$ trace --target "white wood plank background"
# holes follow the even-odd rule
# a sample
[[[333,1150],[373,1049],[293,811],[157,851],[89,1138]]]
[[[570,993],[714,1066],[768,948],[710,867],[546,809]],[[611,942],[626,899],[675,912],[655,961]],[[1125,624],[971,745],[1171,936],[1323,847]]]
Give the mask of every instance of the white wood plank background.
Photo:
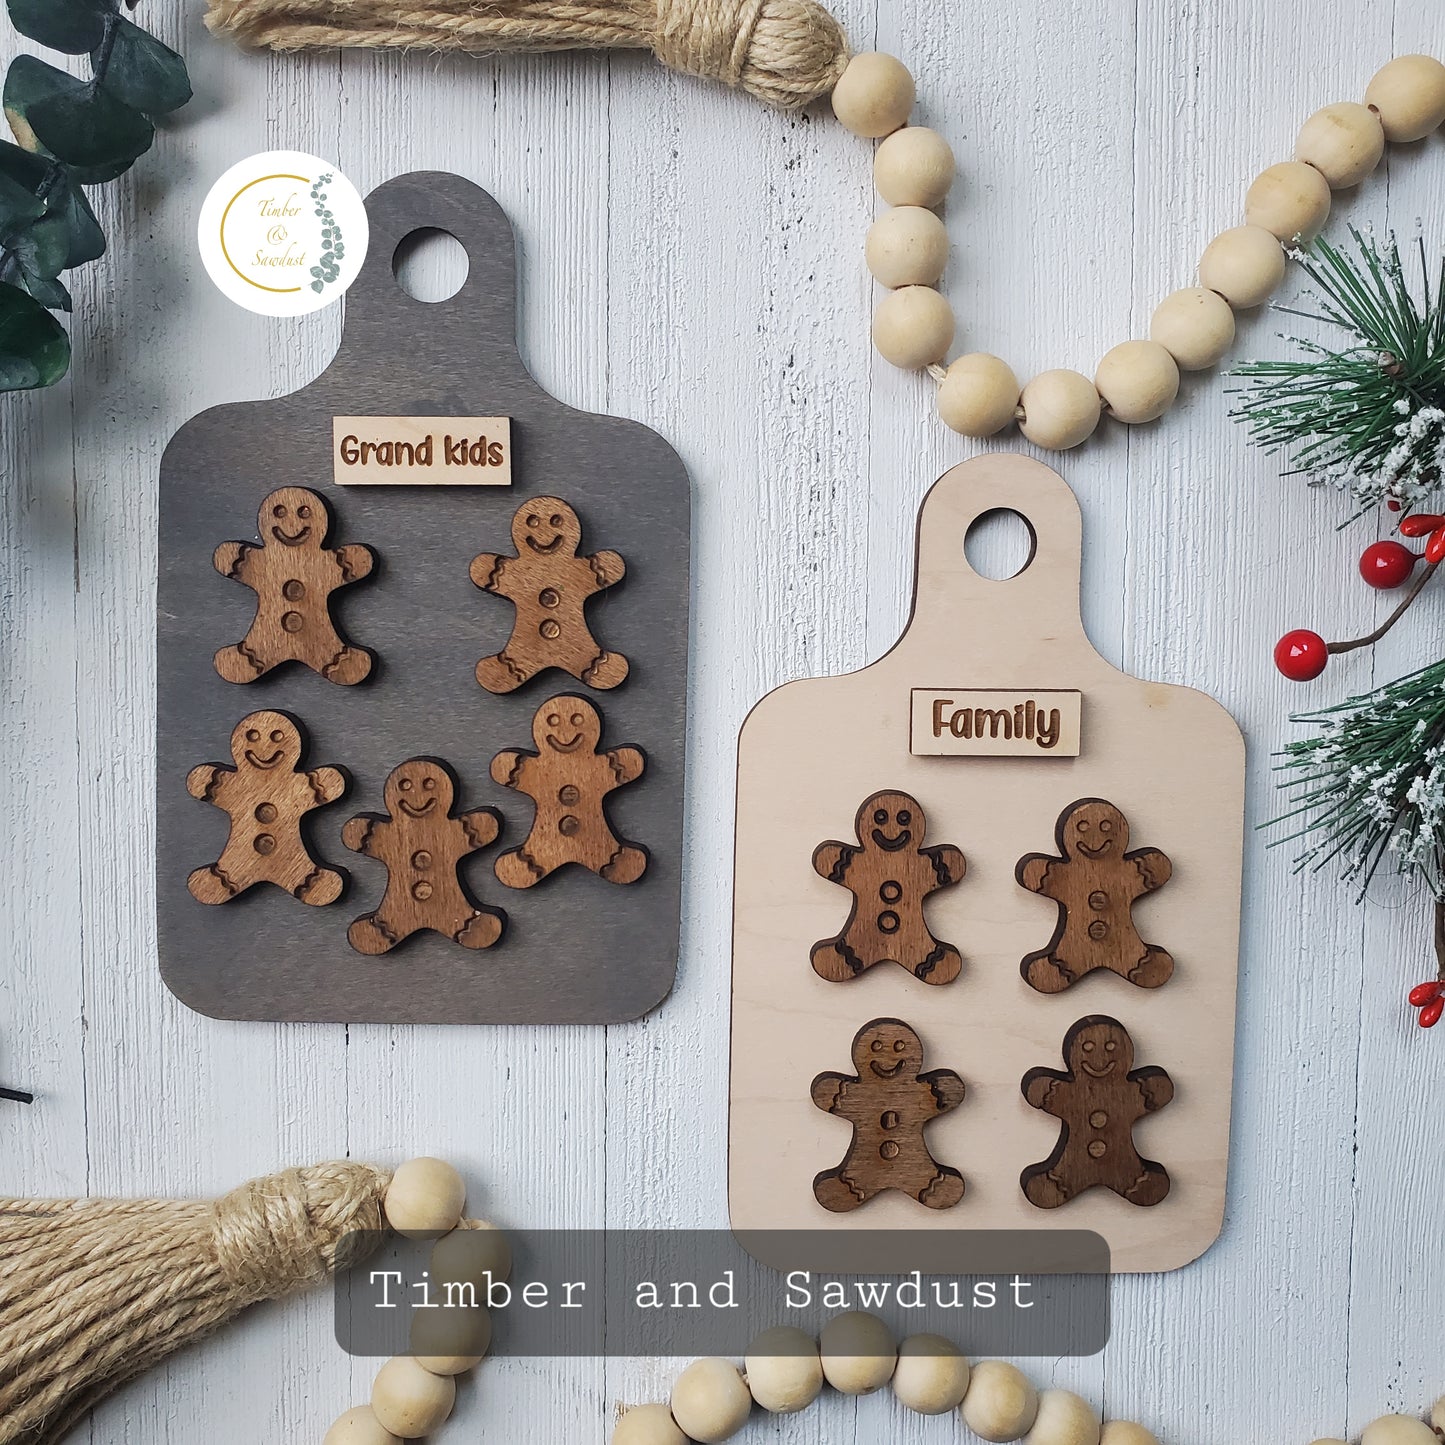
[[[0,754],[11,802],[0,814],[0,920],[11,947],[0,971],[0,1077],[37,1089],[37,1106],[0,1111],[0,1193],[216,1193],[254,1172],[345,1153],[388,1161],[428,1151],[457,1159],[492,1218],[531,1225],[723,1224],[733,740],[750,701],[785,678],[858,666],[894,640],[909,592],[914,506],[932,479],[972,450],[935,421],[928,386],[871,358],[862,238],[873,209],[868,149],[823,115],[790,120],[636,57],[557,57],[496,62],[349,55],[278,59],[241,55],[203,31],[201,0],[148,0],[139,17],[188,55],[198,95],[127,179],[98,193],[112,254],[78,279],[74,376],[50,393],[0,403]],[[569,403],[645,419],[679,447],[696,484],[695,653],[683,959],[676,994],[646,1022],[607,1030],[218,1025],[184,1010],[155,972],[151,872],[155,476],[165,439],[203,406],[288,392],[319,372],[338,341],[338,310],[287,323],[243,314],[211,289],[194,254],[194,221],[208,184],[242,155],[284,145],[332,156],[363,190],[410,168],[455,169],[496,194],[520,236],[523,352],[541,381]],[[1388,890],[1362,910],[1328,879],[1294,880],[1285,856],[1249,839],[1231,1204],[1222,1242],[1186,1271],[1118,1283],[1113,1341],[1100,1358],[1029,1365],[1175,1442],[1295,1440],[1355,1430],[1384,1408],[1418,1411],[1445,1387],[1439,1325],[1445,1040],[1416,1030],[1402,997],[1428,971],[1426,915]],[[947,215],[956,252],[947,283],[969,348],[1000,351],[1020,370],[1092,363],[1112,342],[1142,332],[1155,299],[1189,280],[1201,243],[1236,218],[1246,178],[1289,152],[1298,122],[1322,102],[1358,97],[1376,65],[1407,49],[1445,53],[1445,14],[1429,0],[1016,0],[1005,6],[839,0],[853,42],[902,54],[920,79],[920,117],[954,142],[963,176]],[[1276,678],[1268,649],[1286,625],[1363,632],[1388,607],[1353,575],[1362,530],[1334,533],[1345,506],[1287,480],[1229,424],[1218,377],[1202,376],[1160,426],[1105,435],[1061,464],[1086,512],[1085,618],[1100,649],[1141,676],[1202,685],[1232,708],[1251,740],[1251,818],[1271,815],[1270,759],[1290,706],[1331,699],[1438,654],[1442,601],[1431,595],[1389,643],[1299,690]],[[325,1294],[267,1309],[128,1389],[93,1420],[93,1442],[316,1441],[339,1409],[363,1397],[373,1368],[337,1351]],[[448,1438],[603,1440],[616,1405],[664,1391],[668,1361],[490,1363],[466,1389]],[[1445,139],[1392,156],[1339,214],[1445,238]],[[911,1418],[880,1396],[750,1426],[750,1440],[944,1442],[955,1426]],[[1242,326],[1238,356],[1278,347],[1267,315]]]

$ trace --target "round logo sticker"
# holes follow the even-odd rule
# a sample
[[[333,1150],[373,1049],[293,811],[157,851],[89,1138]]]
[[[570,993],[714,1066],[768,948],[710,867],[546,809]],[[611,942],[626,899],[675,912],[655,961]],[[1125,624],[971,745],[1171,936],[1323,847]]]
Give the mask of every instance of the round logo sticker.
[[[230,168],[210,190],[201,211],[198,233],[202,259],[212,280],[229,299],[254,312],[270,316],[297,316],[320,309],[341,297],[359,272],[366,253],[369,232],[365,208],[357,191],[334,165],[304,152],[278,151],[255,155]]]

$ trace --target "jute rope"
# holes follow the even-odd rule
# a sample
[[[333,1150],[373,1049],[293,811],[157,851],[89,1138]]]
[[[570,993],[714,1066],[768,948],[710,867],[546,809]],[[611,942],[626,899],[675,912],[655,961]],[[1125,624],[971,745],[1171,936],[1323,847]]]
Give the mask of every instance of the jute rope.
[[[815,0],[595,0],[577,4],[560,0],[338,0],[209,0],[208,28],[246,45],[282,50],[343,47],[461,51],[484,54],[611,48],[650,49],[666,66],[742,88],[768,104],[796,110],[831,91],[848,60],[847,41],[836,19]]]
[[[0,1199],[0,1445],[52,1445],[105,1396],[176,1349],[211,1332],[243,1308],[314,1285],[363,1256],[358,1231],[378,1241],[384,1228],[382,1201],[391,1174],[363,1163],[337,1162],[286,1171],[250,1182],[215,1201]]]

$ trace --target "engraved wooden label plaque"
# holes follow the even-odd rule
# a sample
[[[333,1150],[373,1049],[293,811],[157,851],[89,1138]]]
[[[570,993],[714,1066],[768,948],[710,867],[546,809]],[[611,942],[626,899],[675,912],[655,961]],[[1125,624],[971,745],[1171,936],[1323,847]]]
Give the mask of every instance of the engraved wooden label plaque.
[[[322,375],[293,396],[217,407],[184,425],[161,461],[158,588],[157,871],[159,962],[166,984],[193,1009],[229,1019],[434,1023],[606,1023],[642,1016],[670,991],[678,952],[689,600],[690,488],[681,460],[663,438],[635,422],[576,411],[546,393],[527,372],[515,343],[515,239],[505,215],[487,194],[456,176],[418,173],[387,182],[369,197],[371,252],[347,298],[341,349]],[[497,779],[493,758],[534,748],[534,719],[574,694],[581,698],[547,735],[572,748],[572,714],[597,714],[601,753],[646,764],[603,805],[562,780],[542,803]],[[452,299],[427,305],[400,288],[391,265],[400,241],[426,226],[451,232],[468,250],[468,279]],[[549,826],[546,876],[499,860],[541,852],[537,830]],[[291,718],[307,745],[303,763],[288,723],[241,722],[255,714]],[[505,674],[505,689],[484,687],[477,671],[484,658]],[[472,574],[481,554],[508,559],[483,581]],[[215,787],[244,765],[248,791]],[[575,767],[607,765],[578,749]]]

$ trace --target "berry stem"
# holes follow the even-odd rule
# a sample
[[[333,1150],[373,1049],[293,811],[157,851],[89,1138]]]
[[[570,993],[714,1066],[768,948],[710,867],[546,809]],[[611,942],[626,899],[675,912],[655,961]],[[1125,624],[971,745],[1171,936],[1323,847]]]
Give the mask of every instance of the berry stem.
[[[1440,563],[1427,563],[1400,603],[1377,628],[1368,634],[1352,640],[1328,643],[1326,650],[1331,655],[1336,655],[1363,647],[1371,646],[1383,638],[1400,619],[1413,603],[1439,567]]]
[[[1438,969],[1438,978],[1445,983],[1445,898],[1436,897],[1434,904],[1434,940]]]

